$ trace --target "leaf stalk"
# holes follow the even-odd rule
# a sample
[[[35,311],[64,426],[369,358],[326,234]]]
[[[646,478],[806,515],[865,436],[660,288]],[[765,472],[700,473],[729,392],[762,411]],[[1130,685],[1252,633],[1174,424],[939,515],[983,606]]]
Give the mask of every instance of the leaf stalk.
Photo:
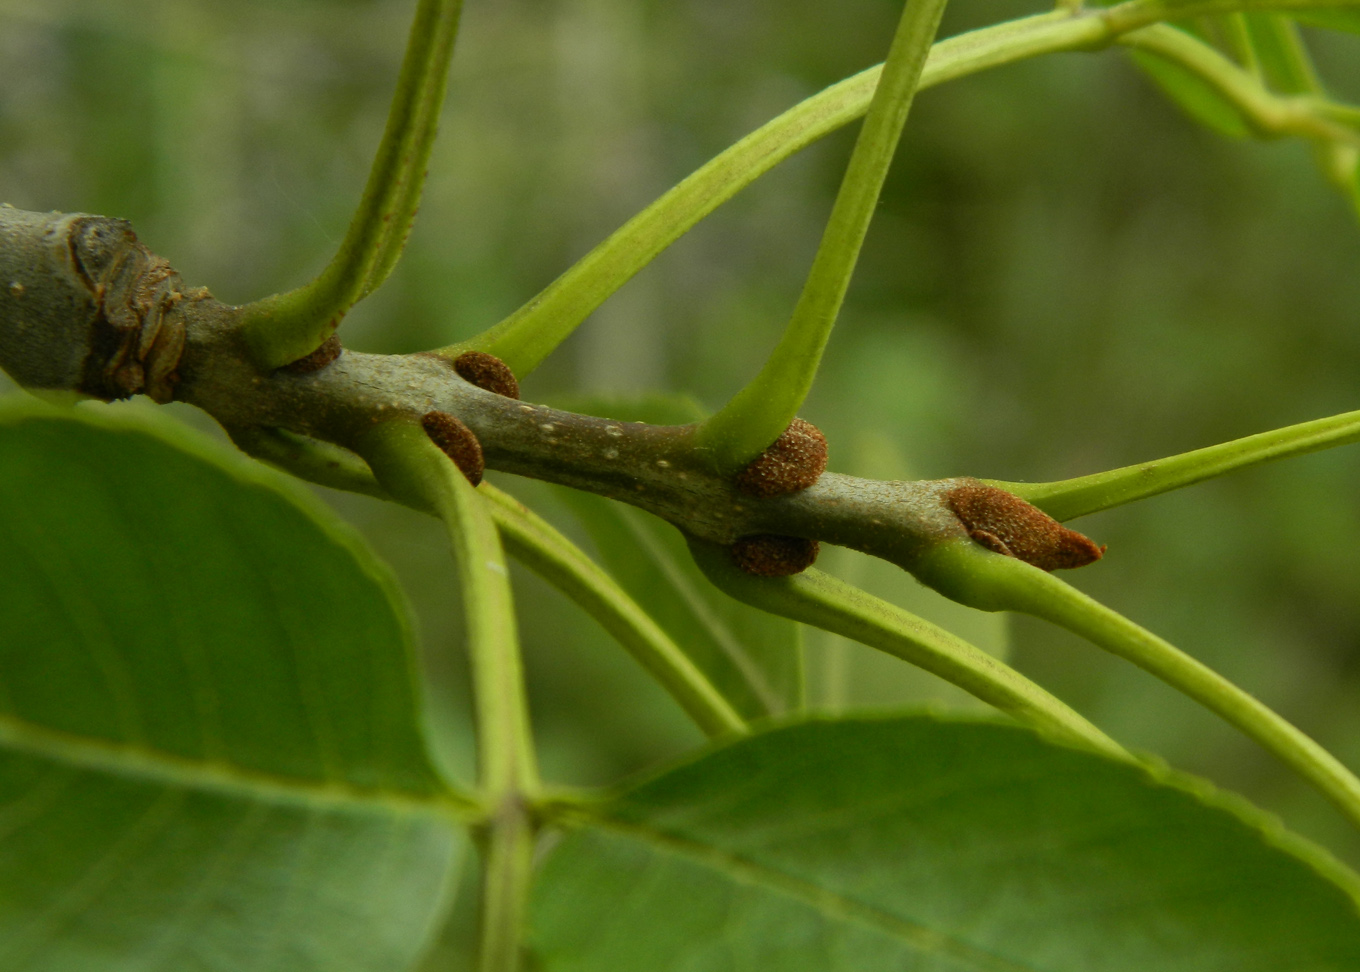
[[[790,425],[812,386],[823,352],[844,301],[864,241],[904,127],[947,0],[908,0],[904,9],[810,271],[783,337],[757,376],[696,430],[696,446],[710,451],[713,464],[718,471],[734,475],[754,459]]]
[[[418,207],[447,86],[447,77],[463,0],[420,0],[410,31],[408,44],[382,139],[373,162],[363,196],[338,251],[321,274],[306,286],[245,305],[241,334],[258,366],[269,371],[307,356],[329,338],[350,308],[377,288],[391,272],[401,254]]]
[[[967,605],[988,611],[1009,610],[1036,616],[1078,634],[1099,647],[1133,663],[1215,713],[1272,752],[1336,806],[1353,825],[1360,829],[1360,779],[1325,749],[1270,708],[1205,665],[1058,578],[1018,560],[988,551],[969,540],[943,543],[919,563],[916,575],[940,592]]]

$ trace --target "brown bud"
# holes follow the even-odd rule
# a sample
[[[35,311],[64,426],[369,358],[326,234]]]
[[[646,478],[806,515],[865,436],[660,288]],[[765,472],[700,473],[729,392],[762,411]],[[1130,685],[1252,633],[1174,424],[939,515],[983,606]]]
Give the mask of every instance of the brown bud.
[[[454,371],[466,381],[480,388],[508,398],[519,399],[520,391],[516,377],[508,365],[493,355],[479,351],[468,351],[459,356],[453,363]]]
[[[451,414],[440,411],[431,411],[422,416],[422,427],[431,440],[443,451],[475,487],[482,481],[484,466],[483,452],[479,441],[473,432],[460,420]]]
[[[293,374],[308,374],[321,370],[333,362],[339,357],[343,350],[340,339],[334,333],[313,352],[284,366],[280,370]]]
[[[828,454],[826,439],[817,427],[801,418],[795,418],[774,443],[737,475],[735,482],[738,488],[744,492],[757,497],[770,497],[798,491],[813,485],[826,469]]]
[[[1031,504],[1009,492],[972,480],[965,480],[945,494],[946,502],[974,540],[995,552],[1018,559],[1047,571],[1080,567],[1100,559],[1107,548],[1066,527]]]
[[[795,537],[769,534],[759,534],[740,537],[730,548],[730,554],[735,565],[746,573],[766,577],[779,577],[797,574],[811,566],[817,558],[820,546],[818,541]]]

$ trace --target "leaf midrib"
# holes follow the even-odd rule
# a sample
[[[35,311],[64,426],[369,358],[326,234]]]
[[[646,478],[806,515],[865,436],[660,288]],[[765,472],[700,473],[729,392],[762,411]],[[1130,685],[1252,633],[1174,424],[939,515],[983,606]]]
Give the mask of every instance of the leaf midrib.
[[[314,781],[285,777],[222,762],[193,761],[142,745],[90,738],[44,727],[7,714],[0,716],[0,750],[43,758],[62,765],[109,775],[197,791],[246,798],[272,804],[376,810],[392,813],[435,815],[463,822],[480,814],[474,799],[449,787],[427,794],[376,787],[366,788],[340,781]]]

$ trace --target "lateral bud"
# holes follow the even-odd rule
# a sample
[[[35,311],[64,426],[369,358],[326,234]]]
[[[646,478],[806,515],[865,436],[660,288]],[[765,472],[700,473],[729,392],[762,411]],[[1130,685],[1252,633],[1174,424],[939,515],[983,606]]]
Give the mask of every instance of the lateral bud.
[[[789,536],[769,534],[758,534],[741,537],[728,548],[733,563],[745,573],[765,577],[784,577],[800,573],[815,563],[821,546],[818,541]]]
[[[452,367],[459,376],[475,386],[502,396],[518,400],[520,396],[520,389],[514,373],[506,363],[497,357],[488,353],[479,351],[467,351],[453,361]]]
[[[287,373],[301,375],[313,373],[326,367],[338,359],[344,350],[338,335],[333,334],[313,352],[284,366],[280,370]]]
[[[974,541],[995,552],[1018,559],[1047,571],[1077,568],[1101,559],[1107,548],[1066,527],[1036,507],[1010,492],[970,479],[961,479],[960,484],[944,494],[946,504],[967,530]]]
[[[421,424],[426,434],[449,458],[475,487],[482,481],[485,465],[482,447],[475,434],[457,417],[442,411],[429,411],[422,417]]]
[[[813,485],[825,470],[828,462],[828,452],[826,438],[815,425],[797,416],[782,434],[759,456],[737,475],[735,482],[737,488],[750,495],[765,498],[800,491]]]

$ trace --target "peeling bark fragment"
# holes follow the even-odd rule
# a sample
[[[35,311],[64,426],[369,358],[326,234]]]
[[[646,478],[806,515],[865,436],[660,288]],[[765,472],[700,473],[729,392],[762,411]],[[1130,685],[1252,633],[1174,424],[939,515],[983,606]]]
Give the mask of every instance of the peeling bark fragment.
[[[828,458],[827,441],[817,427],[801,418],[795,418],[778,439],[736,477],[735,485],[744,492],[757,497],[769,497],[800,491],[814,484],[826,469]]]
[[[770,534],[757,534],[739,538],[730,548],[730,554],[735,565],[746,573],[766,577],[777,577],[790,576],[804,571],[814,563],[819,553],[820,546],[818,541],[795,537]]]
[[[965,527],[974,541],[995,552],[1016,558],[1047,571],[1080,567],[1100,559],[1107,548],[1066,527],[1031,504],[1009,492],[974,480],[963,480],[961,484],[945,494],[946,503]]]
[[[320,370],[335,361],[343,351],[343,347],[338,336],[333,334],[313,352],[282,367],[282,371],[293,374],[309,374]]]
[[[456,373],[465,380],[478,387],[502,396],[518,400],[520,396],[520,389],[513,371],[502,360],[491,354],[479,351],[468,351],[459,356],[452,365]]]
[[[474,433],[457,417],[443,411],[431,411],[422,416],[422,427],[431,440],[442,450],[475,487],[482,481],[485,465],[481,444]]]

